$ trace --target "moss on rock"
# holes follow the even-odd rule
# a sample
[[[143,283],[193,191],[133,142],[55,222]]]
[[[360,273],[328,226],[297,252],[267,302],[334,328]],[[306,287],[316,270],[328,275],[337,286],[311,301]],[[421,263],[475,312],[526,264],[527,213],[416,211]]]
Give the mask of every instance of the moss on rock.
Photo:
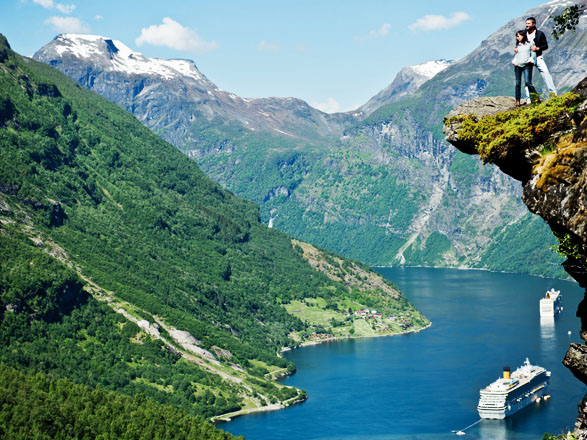
[[[498,162],[506,157],[511,155],[514,149],[518,153],[530,146],[534,146],[548,142],[552,132],[560,132],[572,128],[573,123],[571,115],[576,107],[583,99],[578,95],[570,92],[560,96],[555,96],[543,103],[483,117],[479,119],[476,115],[458,115],[460,126],[458,132],[459,138],[465,141],[475,143],[479,154],[484,163],[491,162]]]

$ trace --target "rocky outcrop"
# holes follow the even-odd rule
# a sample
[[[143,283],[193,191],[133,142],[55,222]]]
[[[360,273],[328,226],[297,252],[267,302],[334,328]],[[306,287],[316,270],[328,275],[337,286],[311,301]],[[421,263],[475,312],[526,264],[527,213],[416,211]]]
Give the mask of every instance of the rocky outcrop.
[[[500,96],[496,97],[483,97],[464,102],[449,112],[445,119],[444,132],[446,136],[446,140],[463,152],[470,154],[477,154],[477,145],[468,139],[463,139],[459,137],[459,130],[462,124],[458,116],[465,115],[479,119],[483,117],[515,109],[515,99],[510,97]]]
[[[587,395],[581,401],[578,406],[579,416],[575,424],[575,429],[574,433],[577,439],[583,440],[583,439],[587,438]]]
[[[572,371],[573,371],[574,375],[585,383],[587,383],[587,346],[574,343],[572,343],[564,358],[563,363],[566,366]]]
[[[533,213],[540,215],[549,225],[559,240],[559,251],[568,258],[563,264],[564,268],[582,287],[587,288],[587,77],[569,93],[538,105],[512,110],[510,98],[480,98],[456,107],[445,119],[445,133],[449,142],[466,154],[479,154],[483,161],[496,164],[501,170],[523,183],[523,201]],[[578,379],[587,384],[587,346],[573,343],[562,362]],[[580,337],[587,342],[587,290],[586,297],[579,305],[577,315],[581,321]],[[586,397],[579,406],[580,412],[576,435],[587,435],[585,420],[587,420]]]

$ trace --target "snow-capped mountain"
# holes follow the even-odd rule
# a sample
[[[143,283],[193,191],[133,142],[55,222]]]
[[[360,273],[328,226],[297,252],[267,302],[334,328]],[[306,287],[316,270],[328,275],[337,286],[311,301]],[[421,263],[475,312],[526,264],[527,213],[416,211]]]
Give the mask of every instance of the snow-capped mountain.
[[[427,62],[419,65],[405,67],[398,73],[392,83],[374,96],[365,104],[357,110],[367,116],[383,105],[393,102],[411,95],[424,83],[432,78],[437,74],[451,65],[455,61],[442,59]]]
[[[62,57],[69,56],[84,59],[103,66],[105,71],[125,73],[129,75],[150,75],[157,76],[164,80],[169,80],[183,76],[190,77],[197,81],[207,82],[210,87],[214,85],[199,72],[193,60],[149,58],[138,52],[133,51],[121,42],[94,35],[60,34],[55,39],[54,52]],[[51,52],[48,47],[45,53]]]
[[[341,135],[344,125],[352,122],[353,116],[346,114],[329,115],[312,107],[302,100],[294,98],[278,98],[246,99],[220,89],[200,72],[194,62],[189,60],[149,58],[138,52],[132,50],[120,41],[96,35],[61,34],[34,54],[33,58],[56,67],[84,86],[95,91],[122,106],[167,140],[177,145],[191,143],[192,124],[239,124],[240,128],[252,131],[267,131],[297,139],[311,139]]]

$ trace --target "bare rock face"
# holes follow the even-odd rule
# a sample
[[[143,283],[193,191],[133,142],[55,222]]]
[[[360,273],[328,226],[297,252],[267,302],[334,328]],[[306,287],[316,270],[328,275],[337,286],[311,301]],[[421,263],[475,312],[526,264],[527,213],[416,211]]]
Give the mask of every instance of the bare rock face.
[[[581,401],[578,406],[579,418],[578,416],[577,421],[575,424],[575,429],[574,434],[576,439],[582,440],[587,439],[587,394]]]
[[[587,346],[574,343],[572,343],[564,358],[563,364],[573,372],[576,377],[585,383],[587,383]]]
[[[494,163],[504,172],[523,183],[523,200],[530,210],[544,218],[559,239],[559,249],[567,258],[562,267],[583,287],[587,289],[587,80],[585,77],[569,94],[526,109],[508,109],[507,98],[477,99],[456,107],[445,119],[444,131],[449,142],[466,154],[479,154],[484,161]],[[579,379],[587,385],[587,345],[572,343],[562,363]],[[577,421],[575,435],[587,439],[587,395],[579,405],[579,417]],[[587,341],[587,291],[586,297],[579,305],[577,315],[581,321],[580,336]]]

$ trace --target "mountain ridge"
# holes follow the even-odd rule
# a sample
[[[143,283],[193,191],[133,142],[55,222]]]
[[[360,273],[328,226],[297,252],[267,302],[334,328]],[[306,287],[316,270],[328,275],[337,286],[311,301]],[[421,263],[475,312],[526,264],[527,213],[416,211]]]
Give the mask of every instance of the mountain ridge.
[[[142,120],[151,119],[159,120],[151,128],[161,132],[168,142],[174,140],[165,136],[171,126],[181,124],[183,116],[176,110],[171,118],[150,106],[149,97],[144,96],[148,89],[160,88],[182,108],[186,107],[185,101],[196,107],[189,110],[209,121],[219,118],[236,121],[249,130],[257,130],[261,127],[282,135],[297,138],[302,130],[292,128],[286,119],[296,119],[296,124],[319,137],[341,133],[340,124],[352,120],[352,116],[344,114],[329,115],[296,98],[243,98],[219,88],[197,69],[196,64],[190,60],[166,60],[147,57],[130,49],[120,41],[96,35],[88,36],[81,34],[60,34],[34,54],[33,58],[44,61],[49,60],[49,64],[61,68],[67,59],[67,66],[63,71],[87,88],[95,88],[100,82],[99,77],[109,78],[116,74],[123,75],[131,84],[122,102],[122,106]],[[282,108],[288,117],[274,115],[276,106]],[[185,142],[191,142],[186,129],[180,129],[181,133],[187,136]],[[102,94],[106,94],[106,88],[97,88]],[[81,59],[85,60],[82,65],[77,62]],[[157,81],[157,77],[164,80]]]
[[[362,113],[365,118],[378,108],[412,94],[423,84],[448,67],[455,61],[440,59],[412,66],[405,67],[398,72],[392,83],[371,98],[366,103],[359,107],[356,111]]]
[[[411,76],[388,88],[380,106],[363,119],[365,113],[355,112],[347,116],[316,114],[304,107],[279,108],[283,103],[274,100],[270,119],[279,119],[286,122],[254,131],[245,126],[242,113],[226,119],[203,116],[189,103],[167,105],[168,95],[151,94],[152,105],[167,109],[161,118],[145,119],[146,109],[133,109],[127,98],[131,90],[122,78],[110,78],[108,87],[103,86],[100,71],[93,73],[93,89],[131,111],[152,129],[197,161],[208,175],[236,193],[260,205],[262,221],[305,240],[374,265],[398,264],[481,268],[562,276],[554,255],[550,255],[539,246],[531,246],[533,235],[555,242],[547,227],[537,219],[531,219],[517,197],[522,188],[495,170],[479,173],[479,163],[455,152],[442,141],[442,118],[449,108],[464,100],[511,87],[510,60],[507,51],[513,49],[511,36],[524,20],[520,17],[509,22],[486,40],[472,53],[448,66],[427,81],[417,80],[417,90],[408,97],[398,92],[416,77]],[[584,48],[587,44],[582,20],[577,35],[564,35],[545,55],[557,82],[560,75],[565,85],[587,61]],[[540,263],[515,266],[505,257],[503,236],[515,232],[531,239],[520,241],[519,247],[531,252]],[[550,36],[550,17],[569,2],[558,0],[531,10]],[[76,79],[89,68],[86,64],[72,64]],[[429,244],[435,250],[432,254],[425,250]]]

